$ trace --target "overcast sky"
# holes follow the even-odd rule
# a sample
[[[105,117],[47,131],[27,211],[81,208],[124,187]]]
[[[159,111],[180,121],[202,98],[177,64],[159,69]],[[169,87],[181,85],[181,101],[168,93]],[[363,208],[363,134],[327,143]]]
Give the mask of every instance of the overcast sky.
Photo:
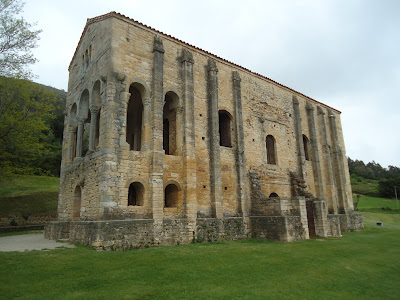
[[[87,19],[112,11],[116,11],[138,21],[263,75],[341,111],[347,156],[367,162],[374,160],[384,167],[391,165],[400,166],[400,99],[398,90],[400,86],[400,0],[295,0],[190,1],[168,0],[160,1],[114,0],[79,1],[27,0],[23,15],[29,22],[37,21],[37,28],[43,29],[39,46],[34,52],[39,61],[32,69],[39,76],[35,81],[61,89],[67,90],[68,66],[75,50]]]

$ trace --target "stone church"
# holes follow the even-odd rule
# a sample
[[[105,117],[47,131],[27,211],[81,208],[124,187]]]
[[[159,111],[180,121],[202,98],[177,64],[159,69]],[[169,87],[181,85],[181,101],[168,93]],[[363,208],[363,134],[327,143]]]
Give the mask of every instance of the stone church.
[[[115,12],[88,19],[69,67],[69,79],[66,111],[58,209],[58,221],[49,223],[45,230],[45,237],[53,239],[67,239],[102,249],[120,250],[153,246],[242,239],[253,237],[284,241],[299,241],[315,236],[341,236],[341,232],[363,228],[361,217],[353,212],[352,194],[339,111],[272,80]]]

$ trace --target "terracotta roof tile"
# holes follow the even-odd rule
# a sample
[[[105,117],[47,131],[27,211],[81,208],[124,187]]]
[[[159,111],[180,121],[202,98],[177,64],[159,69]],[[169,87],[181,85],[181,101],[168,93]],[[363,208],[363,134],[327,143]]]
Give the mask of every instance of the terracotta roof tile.
[[[250,70],[227,60],[211,53],[198,47],[192,45],[170,35],[164,33],[160,31],[128,17],[122,14],[118,13],[114,11],[109,12],[109,13],[92,18],[88,18],[86,24],[79,41],[72,59],[69,66],[68,71],[70,68],[73,60],[74,60],[83,37],[86,32],[89,25],[102,20],[106,19],[110,17],[119,17],[133,22],[151,30],[157,33],[168,37],[179,42],[216,58],[229,64],[239,68],[255,75],[262,78],[274,83],[277,85],[289,90],[295,93],[324,106],[334,110],[339,113],[341,113],[340,111],[325,104],[316,100],[293,89],[277,82],[265,76]]]

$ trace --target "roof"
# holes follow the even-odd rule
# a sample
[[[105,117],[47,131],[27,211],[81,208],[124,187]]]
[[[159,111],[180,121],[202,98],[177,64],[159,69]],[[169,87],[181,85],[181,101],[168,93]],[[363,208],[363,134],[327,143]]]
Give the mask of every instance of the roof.
[[[341,113],[340,111],[325,104],[316,100],[293,89],[277,82],[265,76],[255,72],[222,58],[207,51],[192,45],[170,35],[164,33],[158,30],[144,24],[128,17],[122,14],[113,11],[93,18],[88,18],[85,26],[69,66],[68,69],[69,70],[76,56],[83,37],[88,29],[89,25],[107,19],[111,17],[115,17],[120,19],[129,21],[146,28],[156,33],[164,36],[179,42],[185,45],[195,49],[219,60],[227,63],[263,79],[265,79],[277,85],[295,93],[308,99],[314,102],[325,106],[336,111],[336,112]]]

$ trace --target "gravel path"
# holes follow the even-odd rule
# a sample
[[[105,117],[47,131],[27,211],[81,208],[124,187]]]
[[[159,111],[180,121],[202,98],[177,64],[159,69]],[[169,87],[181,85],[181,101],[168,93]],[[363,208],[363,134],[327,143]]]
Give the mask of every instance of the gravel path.
[[[47,249],[49,250],[61,247],[70,248],[75,248],[75,246],[71,244],[64,242],[57,242],[53,240],[49,240],[44,238],[43,234],[26,234],[24,235],[19,235],[3,237],[0,237],[0,252],[7,252],[16,251],[20,252],[34,250],[42,250]]]

